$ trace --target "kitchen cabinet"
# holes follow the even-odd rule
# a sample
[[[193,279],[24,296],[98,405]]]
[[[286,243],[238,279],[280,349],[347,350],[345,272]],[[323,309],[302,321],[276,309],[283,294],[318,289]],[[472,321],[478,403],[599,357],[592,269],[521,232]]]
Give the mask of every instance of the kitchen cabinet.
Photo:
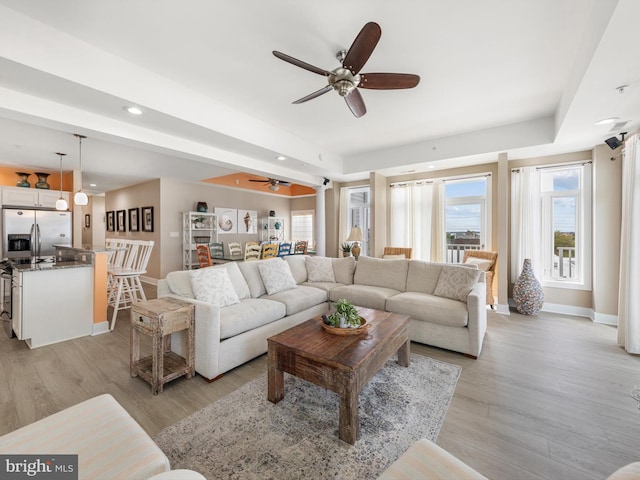
[[[21,206],[51,208],[55,208],[56,201],[60,198],[61,194],[59,190],[50,190],[19,187],[3,187],[1,197],[2,201],[2,205],[15,206]],[[70,192],[62,192],[62,196],[69,205],[70,197]]]
[[[190,270],[199,266],[195,250],[197,243],[207,244],[218,241],[216,214],[212,213],[198,212],[182,212],[183,222],[183,270]]]
[[[284,218],[280,217],[266,217],[261,220],[260,225],[262,226],[261,231],[261,240],[268,242],[280,242],[284,241],[285,237],[285,223]]]

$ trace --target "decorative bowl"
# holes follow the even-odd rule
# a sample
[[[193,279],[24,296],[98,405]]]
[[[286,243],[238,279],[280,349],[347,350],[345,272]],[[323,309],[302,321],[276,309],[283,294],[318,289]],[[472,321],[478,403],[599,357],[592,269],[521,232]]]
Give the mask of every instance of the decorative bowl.
[[[350,327],[344,328],[338,327],[334,327],[326,324],[320,319],[321,324],[324,330],[330,333],[338,335],[357,335],[363,333],[371,325],[362,317],[360,317],[361,323],[360,327]]]

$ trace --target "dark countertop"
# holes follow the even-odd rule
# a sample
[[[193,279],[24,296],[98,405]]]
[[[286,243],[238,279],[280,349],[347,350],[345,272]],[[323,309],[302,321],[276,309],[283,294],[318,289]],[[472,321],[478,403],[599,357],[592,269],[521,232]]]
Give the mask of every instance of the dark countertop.
[[[59,261],[55,262],[37,262],[21,263],[11,262],[15,271],[25,272],[34,271],[40,271],[71,268],[88,267],[93,267],[93,264],[85,262],[69,261]]]
[[[57,249],[72,250],[79,252],[86,253],[96,253],[105,252],[109,250],[105,245],[97,245],[85,244],[75,247],[71,245],[63,244],[57,244],[53,246]]]

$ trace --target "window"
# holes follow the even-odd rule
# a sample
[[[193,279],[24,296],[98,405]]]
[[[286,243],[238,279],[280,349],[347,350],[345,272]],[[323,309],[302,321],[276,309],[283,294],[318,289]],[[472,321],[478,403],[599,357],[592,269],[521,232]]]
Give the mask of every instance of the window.
[[[349,188],[348,197],[348,211],[347,236],[353,227],[358,225],[361,229],[363,234],[363,242],[360,242],[361,251],[361,255],[369,256],[370,224],[370,187]]]
[[[464,251],[468,249],[479,250],[484,250],[486,245],[490,243],[488,212],[487,205],[487,187],[490,176],[479,178],[447,181],[445,185],[445,225],[447,252],[446,259],[447,263],[459,263],[463,261]]]
[[[314,228],[314,210],[293,210],[291,213],[291,240],[295,241],[299,240],[308,241],[310,245],[313,244]]]
[[[542,275],[546,285],[555,286],[559,283],[578,284],[590,289],[591,224],[591,171],[590,164],[563,166],[540,169],[541,223],[541,237]]]

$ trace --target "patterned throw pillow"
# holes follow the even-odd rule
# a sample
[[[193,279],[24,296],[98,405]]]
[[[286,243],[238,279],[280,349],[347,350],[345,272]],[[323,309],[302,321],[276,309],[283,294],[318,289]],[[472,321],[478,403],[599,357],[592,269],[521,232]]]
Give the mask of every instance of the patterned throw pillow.
[[[487,272],[492,266],[494,262],[491,260],[483,259],[475,257],[468,257],[465,261],[466,264],[473,264],[477,266],[477,268],[483,271]]]
[[[306,264],[308,275],[308,282],[335,282],[335,278],[333,269],[332,258],[328,257],[306,257]]]
[[[228,271],[222,268],[207,267],[191,271],[191,286],[196,299],[222,308],[231,305],[238,303],[240,301],[231,281]]]
[[[466,303],[468,295],[480,276],[480,271],[475,268],[468,268],[456,266],[444,266],[439,276],[437,284],[434,291],[434,295],[448,298],[460,301]]]
[[[258,269],[268,295],[272,295],[284,291],[292,289],[296,287],[296,282],[292,274],[288,263],[279,258],[272,258],[274,259],[263,260],[258,263]]]

